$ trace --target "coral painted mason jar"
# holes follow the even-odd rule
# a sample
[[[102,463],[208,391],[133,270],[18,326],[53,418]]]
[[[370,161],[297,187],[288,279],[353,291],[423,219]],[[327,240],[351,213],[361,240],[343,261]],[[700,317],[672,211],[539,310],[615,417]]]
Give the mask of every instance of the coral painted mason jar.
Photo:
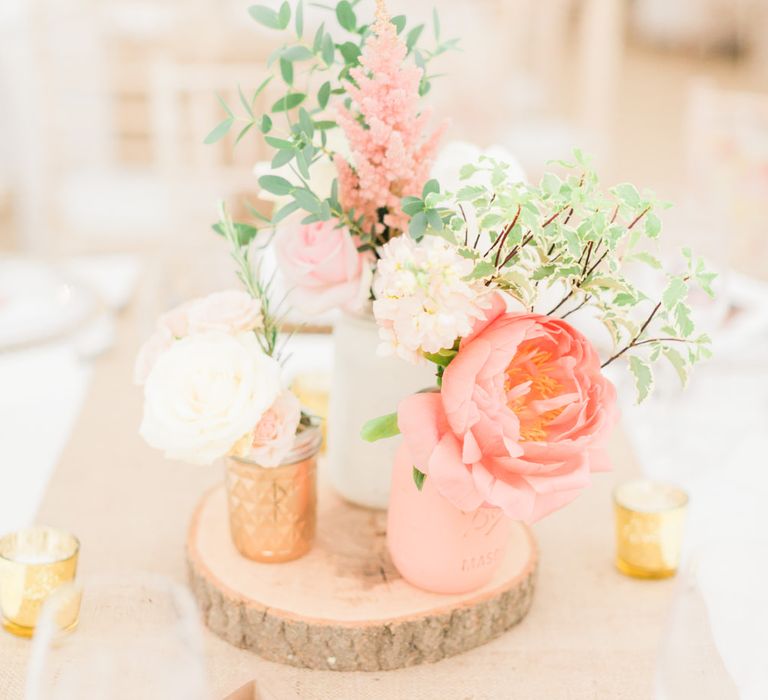
[[[470,592],[490,582],[504,558],[513,522],[496,507],[482,507],[473,512],[461,511],[439,494],[427,475],[420,491],[413,480],[413,463],[406,445],[400,444],[394,464],[387,527],[387,544],[393,562],[404,579],[416,587],[435,593],[453,594]]]

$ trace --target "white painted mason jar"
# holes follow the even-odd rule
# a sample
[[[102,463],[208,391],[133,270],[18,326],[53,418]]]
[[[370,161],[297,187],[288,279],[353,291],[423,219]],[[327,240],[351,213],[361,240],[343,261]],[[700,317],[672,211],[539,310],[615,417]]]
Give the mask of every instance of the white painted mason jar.
[[[378,328],[371,314],[341,313],[334,327],[334,365],[329,399],[328,440],[328,471],[331,483],[337,492],[348,501],[365,507],[382,509],[387,507],[391,484],[391,476],[396,452],[402,438],[398,436],[369,443],[360,438],[361,427],[370,419],[396,411],[398,403],[407,396],[435,383],[433,365],[415,366],[397,357],[378,357],[376,350],[379,343]]]

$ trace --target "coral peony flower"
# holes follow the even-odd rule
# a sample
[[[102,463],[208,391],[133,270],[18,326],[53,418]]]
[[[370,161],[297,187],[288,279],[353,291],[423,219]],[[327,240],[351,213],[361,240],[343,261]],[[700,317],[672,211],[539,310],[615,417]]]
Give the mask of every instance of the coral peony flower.
[[[471,511],[484,504],[499,507],[510,517],[532,523],[571,501],[590,481],[590,472],[610,468],[603,448],[617,417],[615,387],[601,374],[599,358],[588,340],[564,321],[542,315],[509,313],[501,295],[494,295],[492,308],[474,327],[472,334],[462,340],[457,356],[445,370],[440,393],[425,393],[408,397],[399,405],[398,422],[416,467],[427,474],[439,492],[461,510]]]
[[[332,220],[308,224],[300,224],[293,221],[281,226],[276,239],[275,248],[279,265],[289,285],[293,287],[291,300],[298,309],[306,313],[319,313],[338,307],[354,310],[361,307],[370,294],[371,268],[369,255],[358,252],[354,239],[347,229],[338,227],[338,221]]]
[[[294,444],[297,430],[301,417],[301,409],[299,400],[291,391],[284,391],[273,404],[262,416],[255,428],[234,448],[233,453],[251,460],[263,467],[273,468],[279,466],[283,460],[291,450]]]
[[[487,295],[481,281],[469,282],[465,279],[473,270],[474,262],[459,255],[456,248],[440,237],[429,236],[417,244],[410,236],[404,235],[393,239],[380,249],[381,258],[378,263],[373,285],[375,297],[373,308],[382,342],[379,348],[381,355],[395,354],[413,363],[419,362],[423,352],[434,353],[453,346],[456,339],[469,333],[477,319],[482,318]]]
[[[157,359],[146,380],[144,410],[140,433],[149,445],[164,451],[167,457],[202,464],[209,464],[229,452],[238,441],[256,425],[281,392],[279,364],[263,352],[255,335],[249,331],[234,335],[217,331],[189,335],[176,341]]]

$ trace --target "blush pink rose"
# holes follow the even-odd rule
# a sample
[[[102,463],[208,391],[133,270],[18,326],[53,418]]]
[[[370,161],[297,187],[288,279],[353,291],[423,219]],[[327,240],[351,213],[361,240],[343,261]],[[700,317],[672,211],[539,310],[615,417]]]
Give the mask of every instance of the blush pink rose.
[[[140,348],[134,368],[134,382],[142,386],[159,356],[172,345],[173,341],[195,333],[218,331],[235,334],[259,328],[262,324],[261,302],[245,292],[236,290],[225,290],[186,302],[161,315],[156,324],[155,332]]]
[[[359,252],[354,239],[346,228],[338,227],[338,221],[331,220],[309,224],[288,223],[279,230],[276,240],[275,248],[280,267],[292,291],[292,301],[299,310],[308,313],[320,313],[338,307],[352,310],[360,308],[369,296],[372,273],[369,254]]]
[[[247,457],[264,467],[278,467],[294,445],[296,433],[301,417],[300,401],[291,391],[284,391],[263,415],[253,432],[247,452]]]
[[[192,333],[212,331],[220,331],[230,333],[237,333],[251,330],[261,327],[262,319],[261,302],[244,291],[234,290],[226,290],[211,294],[184,305],[188,322],[187,333]]]
[[[598,355],[587,339],[563,320],[540,315],[507,312],[503,298],[496,294],[485,318],[476,323],[471,335],[462,340],[458,354],[445,370],[440,393],[423,393],[408,397],[399,405],[398,422],[415,466],[431,479],[439,493],[463,511],[472,511],[483,505],[500,507],[510,518],[532,523],[571,501],[590,483],[590,473],[611,468],[604,447],[618,415],[614,386],[602,375]]]

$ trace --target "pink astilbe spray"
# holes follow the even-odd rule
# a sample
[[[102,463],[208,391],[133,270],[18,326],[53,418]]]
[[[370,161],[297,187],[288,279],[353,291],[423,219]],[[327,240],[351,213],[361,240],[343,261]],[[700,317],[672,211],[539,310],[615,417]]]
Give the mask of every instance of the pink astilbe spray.
[[[406,230],[409,217],[402,210],[400,203],[402,196],[420,195],[424,184],[428,178],[438,145],[447,123],[443,124],[430,135],[425,136],[426,126],[431,116],[431,110],[419,111],[419,88],[423,69],[405,63],[407,49],[389,18],[383,0],[377,0],[376,20],[373,26],[373,36],[365,45],[360,60],[361,65],[349,71],[358,86],[349,85],[347,91],[360,115],[344,107],[338,109],[338,123],[346,134],[352,154],[353,165],[339,155],[334,156],[338,174],[340,203],[347,210],[354,209],[356,216],[363,216],[365,228],[379,234],[387,227],[393,232]],[[387,211],[381,223],[378,211],[383,208]]]

